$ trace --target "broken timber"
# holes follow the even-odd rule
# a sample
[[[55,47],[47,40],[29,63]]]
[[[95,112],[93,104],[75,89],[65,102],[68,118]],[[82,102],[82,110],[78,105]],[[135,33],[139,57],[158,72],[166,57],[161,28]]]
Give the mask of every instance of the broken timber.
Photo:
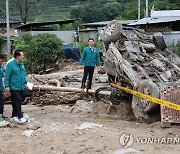
[[[34,86],[32,90],[35,91],[41,91],[39,90],[46,91],[56,91],[69,92],[82,93],[86,93],[87,91],[87,89],[83,89],[70,87],[61,87],[51,86],[41,85],[37,85],[39,86]],[[104,91],[100,91],[100,94],[103,95],[111,95],[111,92]],[[94,94],[96,90],[89,89],[88,92],[88,93],[93,94]]]

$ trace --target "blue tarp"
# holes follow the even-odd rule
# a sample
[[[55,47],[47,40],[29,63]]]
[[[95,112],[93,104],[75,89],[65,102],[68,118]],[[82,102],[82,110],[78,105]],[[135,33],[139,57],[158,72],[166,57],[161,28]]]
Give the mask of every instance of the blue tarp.
[[[64,46],[64,56],[62,56],[66,59],[72,59],[74,61],[79,61],[80,59],[80,54],[79,49],[72,46]]]

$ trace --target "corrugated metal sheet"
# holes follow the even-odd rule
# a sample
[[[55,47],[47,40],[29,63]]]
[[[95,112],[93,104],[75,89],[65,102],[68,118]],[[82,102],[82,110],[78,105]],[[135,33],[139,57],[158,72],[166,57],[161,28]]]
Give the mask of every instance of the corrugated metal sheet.
[[[54,34],[55,35],[60,39],[66,44],[73,44],[74,42],[74,31],[30,31],[31,36],[32,35],[35,35],[45,33]]]
[[[87,42],[89,38],[92,38],[97,39],[98,37],[98,31],[97,30],[95,31],[80,31],[79,33],[79,37],[80,41]]]
[[[11,19],[9,20],[10,24],[17,24],[22,22],[20,21],[21,20]],[[4,17],[0,17],[0,24],[6,24],[6,18]]]
[[[24,34],[28,33],[32,35],[42,34],[43,33],[47,33],[54,34],[66,44],[74,44],[75,34],[74,36],[75,32],[73,31],[35,31],[23,32],[19,32],[18,30],[18,36],[22,36]],[[80,31],[79,33],[79,37],[80,41],[86,41],[90,38],[92,38],[97,39],[98,35],[98,31],[97,30],[95,31]]]
[[[48,25],[58,24],[61,25],[75,22],[76,21],[80,19],[70,19],[68,20],[63,20],[53,21],[39,22],[33,22],[21,25],[21,26],[16,27],[16,29],[24,29],[28,28],[37,27]]]
[[[164,32],[162,33],[165,41],[167,45],[172,45],[172,44],[176,45],[180,40],[180,31],[176,31],[172,32]]]
[[[164,10],[160,11],[151,11],[151,17],[176,17],[180,16],[180,10]]]
[[[144,18],[133,23],[130,23],[129,26],[142,25],[150,24],[161,23],[165,23],[169,22],[180,21],[180,16],[178,17],[156,17],[152,18],[154,17]]]
[[[109,24],[109,23],[113,21],[104,21],[102,22],[97,22],[82,24],[85,26],[91,26],[89,27],[98,26],[105,26]],[[123,25],[127,25],[136,21],[138,20],[119,20],[117,21]]]

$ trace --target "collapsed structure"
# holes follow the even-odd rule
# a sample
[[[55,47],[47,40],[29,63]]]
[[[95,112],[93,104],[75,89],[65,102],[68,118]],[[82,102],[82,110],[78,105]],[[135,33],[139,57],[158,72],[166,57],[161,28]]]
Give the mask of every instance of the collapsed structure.
[[[170,95],[169,100],[175,103],[180,104],[180,65],[180,58],[167,48],[165,42],[161,33],[156,33],[153,35],[148,35],[144,33],[141,30],[127,27],[124,27],[116,21],[111,21],[113,22],[109,23],[100,36],[102,47],[103,58],[104,64],[104,68],[109,77],[109,82],[113,82],[125,87],[129,88],[142,93],[147,94],[160,99],[165,95]],[[153,112],[159,105],[131,95],[128,97],[131,97],[130,101],[133,112],[137,119],[149,119],[149,113]],[[173,95],[167,92],[167,89],[176,89],[176,91]]]

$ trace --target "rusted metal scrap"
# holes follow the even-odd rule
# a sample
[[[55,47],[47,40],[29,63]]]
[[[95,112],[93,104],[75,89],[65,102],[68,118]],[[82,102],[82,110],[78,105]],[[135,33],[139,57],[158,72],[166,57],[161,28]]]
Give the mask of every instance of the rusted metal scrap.
[[[107,25],[107,26],[101,34],[100,37],[104,62],[104,68],[109,77],[109,82],[115,82],[123,86],[152,96],[157,98],[161,98],[160,92],[162,85],[166,87],[167,84],[173,83],[172,86],[176,85],[180,83],[180,67],[179,69],[180,62],[180,58],[170,51],[167,47],[161,33],[156,33],[153,35],[148,35],[140,30],[132,28],[124,27],[116,21],[113,21]],[[148,119],[150,118],[149,114],[153,112],[158,106],[158,105],[137,97],[132,96],[131,106],[135,116],[139,119]],[[180,100],[172,100],[177,103],[178,103]],[[180,97],[172,97],[175,99]]]

